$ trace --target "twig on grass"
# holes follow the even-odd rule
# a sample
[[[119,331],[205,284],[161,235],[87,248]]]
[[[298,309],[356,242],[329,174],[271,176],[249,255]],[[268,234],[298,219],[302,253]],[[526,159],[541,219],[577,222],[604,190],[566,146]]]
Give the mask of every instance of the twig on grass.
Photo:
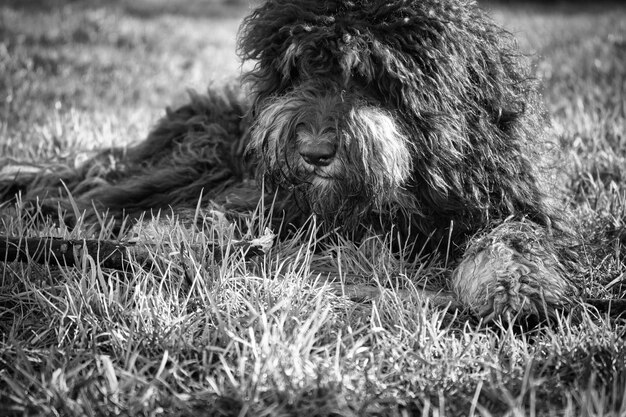
[[[0,236],[0,262],[33,262],[46,265],[57,265],[69,267],[78,266],[83,253],[91,255],[102,267],[118,270],[125,270],[131,260],[148,269],[153,263],[155,245],[140,243],[85,239],[79,240],[66,239],[51,237],[32,238],[22,237],[16,238],[12,237]],[[208,250],[216,261],[221,261],[226,251],[241,250],[247,259],[262,255],[271,247],[273,236],[264,236],[257,239],[232,241],[227,248],[212,244],[208,246]]]
[[[99,262],[102,267],[122,270],[127,266],[129,261],[133,259],[140,264],[147,265],[152,262],[146,246],[119,242],[100,240],[72,240],[52,237],[32,238],[25,237],[15,238],[1,236],[0,241],[0,260],[7,262],[34,262],[38,264],[67,266],[71,267],[79,264],[81,254],[86,253],[90,255]]]
[[[382,290],[378,287],[362,285],[346,284],[335,284],[331,286],[336,293],[344,295],[350,299],[357,301],[378,299],[382,294]],[[433,306],[442,308],[447,306],[452,310],[459,310],[463,308],[458,299],[453,293],[442,291],[433,291],[425,289],[419,289],[418,291],[421,299],[429,301]],[[402,298],[409,298],[411,294],[410,290],[396,289],[395,292]]]

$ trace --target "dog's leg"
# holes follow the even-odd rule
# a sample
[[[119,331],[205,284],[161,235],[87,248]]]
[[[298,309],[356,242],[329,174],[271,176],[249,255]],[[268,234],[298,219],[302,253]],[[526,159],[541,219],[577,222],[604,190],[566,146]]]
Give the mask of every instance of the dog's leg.
[[[462,303],[488,322],[499,319],[510,322],[527,320],[534,321],[541,321],[552,318],[560,307],[567,306],[576,299],[576,290],[568,275],[546,230],[532,222],[520,222],[510,221],[498,226],[485,235],[472,239],[460,263],[453,273],[452,280],[453,289]]]

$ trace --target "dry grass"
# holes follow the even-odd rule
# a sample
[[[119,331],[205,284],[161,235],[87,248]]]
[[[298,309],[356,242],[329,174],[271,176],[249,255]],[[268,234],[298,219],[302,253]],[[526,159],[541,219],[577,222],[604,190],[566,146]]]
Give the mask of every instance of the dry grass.
[[[208,415],[406,416],[411,415],[559,415],[617,416],[626,414],[626,352],[624,323],[584,308],[539,332],[518,334],[507,328],[485,328],[461,311],[454,314],[423,301],[417,285],[441,285],[446,273],[439,263],[409,263],[391,255],[386,241],[370,240],[358,246],[347,242],[317,253],[309,230],[303,230],[301,239],[280,243],[267,256],[247,261],[235,248],[221,262],[202,249],[215,240],[227,244],[235,237],[255,238],[264,235],[264,221],[257,214],[241,224],[214,222],[203,234],[166,219],[168,226],[149,229],[155,246],[153,268],[133,264],[124,272],[101,269],[94,258],[83,256],[79,269],[0,262],[0,415]],[[35,2],[5,2],[0,8],[0,154],[4,157],[42,162],[73,159],[87,149],[139,140],[167,105],[185,101],[185,88],[204,90],[211,81],[218,85],[234,80],[240,71],[235,52],[235,35],[242,10],[214,8],[201,14],[203,2],[187,0],[175,8],[166,2],[144,0],[140,2],[118,1],[99,7],[98,3],[57,1],[45,8]],[[624,298],[626,197],[626,10],[618,7],[524,8],[495,8],[495,17],[518,35],[523,49],[533,52],[557,139],[567,151],[562,170],[583,234],[603,249],[589,253],[590,294]],[[71,229],[60,223],[40,223],[18,207],[0,207],[0,235],[22,236],[98,237],[94,229],[82,224]],[[342,294],[339,283],[368,285],[379,290],[378,298],[361,300]]]

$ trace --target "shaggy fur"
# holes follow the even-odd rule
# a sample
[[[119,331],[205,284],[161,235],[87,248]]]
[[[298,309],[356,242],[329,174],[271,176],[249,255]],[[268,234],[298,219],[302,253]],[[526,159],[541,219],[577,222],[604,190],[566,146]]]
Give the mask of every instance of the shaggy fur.
[[[191,103],[167,114],[145,141],[130,150],[107,150],[75,174],[64,177],[76,199],[116,213],[136,215],[145,210],[194,204],[203,189],[206,201],[231,202],[236,186],[254,178],[278,194],[279,208],[296,227],[313,214],[326,230],[337,230],[357,238],[371,228],[383,232],[395,227],[419,247],[426,245],[431,250],[448,250],[459,259],[451,284],[463,302],[484,317],[551,316],[557,307],[572,300],[576,293],[564,266],[563,248],[568,240],[565,223],[547,196],[536,153],[545,137],[539,98],[523,58],[518,53],[510,36],[491,22],[472,2],[461,0],[268,0],[242,22],[238,48],[243,59],[256,61],[254,69],[243,77],[253,98],[247,103],[231,91],[192,97]],[[41,187],[30,188],[30,194],[52,189],[47,179]]]

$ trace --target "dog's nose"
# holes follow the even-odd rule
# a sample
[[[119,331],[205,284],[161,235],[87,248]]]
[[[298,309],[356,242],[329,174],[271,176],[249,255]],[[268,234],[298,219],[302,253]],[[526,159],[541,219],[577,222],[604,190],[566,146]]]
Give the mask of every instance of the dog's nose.
[[[336,153],[336,148],[335,144],[324,141],[323,142],[311,143],[301,143],[298,147],[298,151],[304,160],[309,164],[317,166],[326,166],[330,164]]]

